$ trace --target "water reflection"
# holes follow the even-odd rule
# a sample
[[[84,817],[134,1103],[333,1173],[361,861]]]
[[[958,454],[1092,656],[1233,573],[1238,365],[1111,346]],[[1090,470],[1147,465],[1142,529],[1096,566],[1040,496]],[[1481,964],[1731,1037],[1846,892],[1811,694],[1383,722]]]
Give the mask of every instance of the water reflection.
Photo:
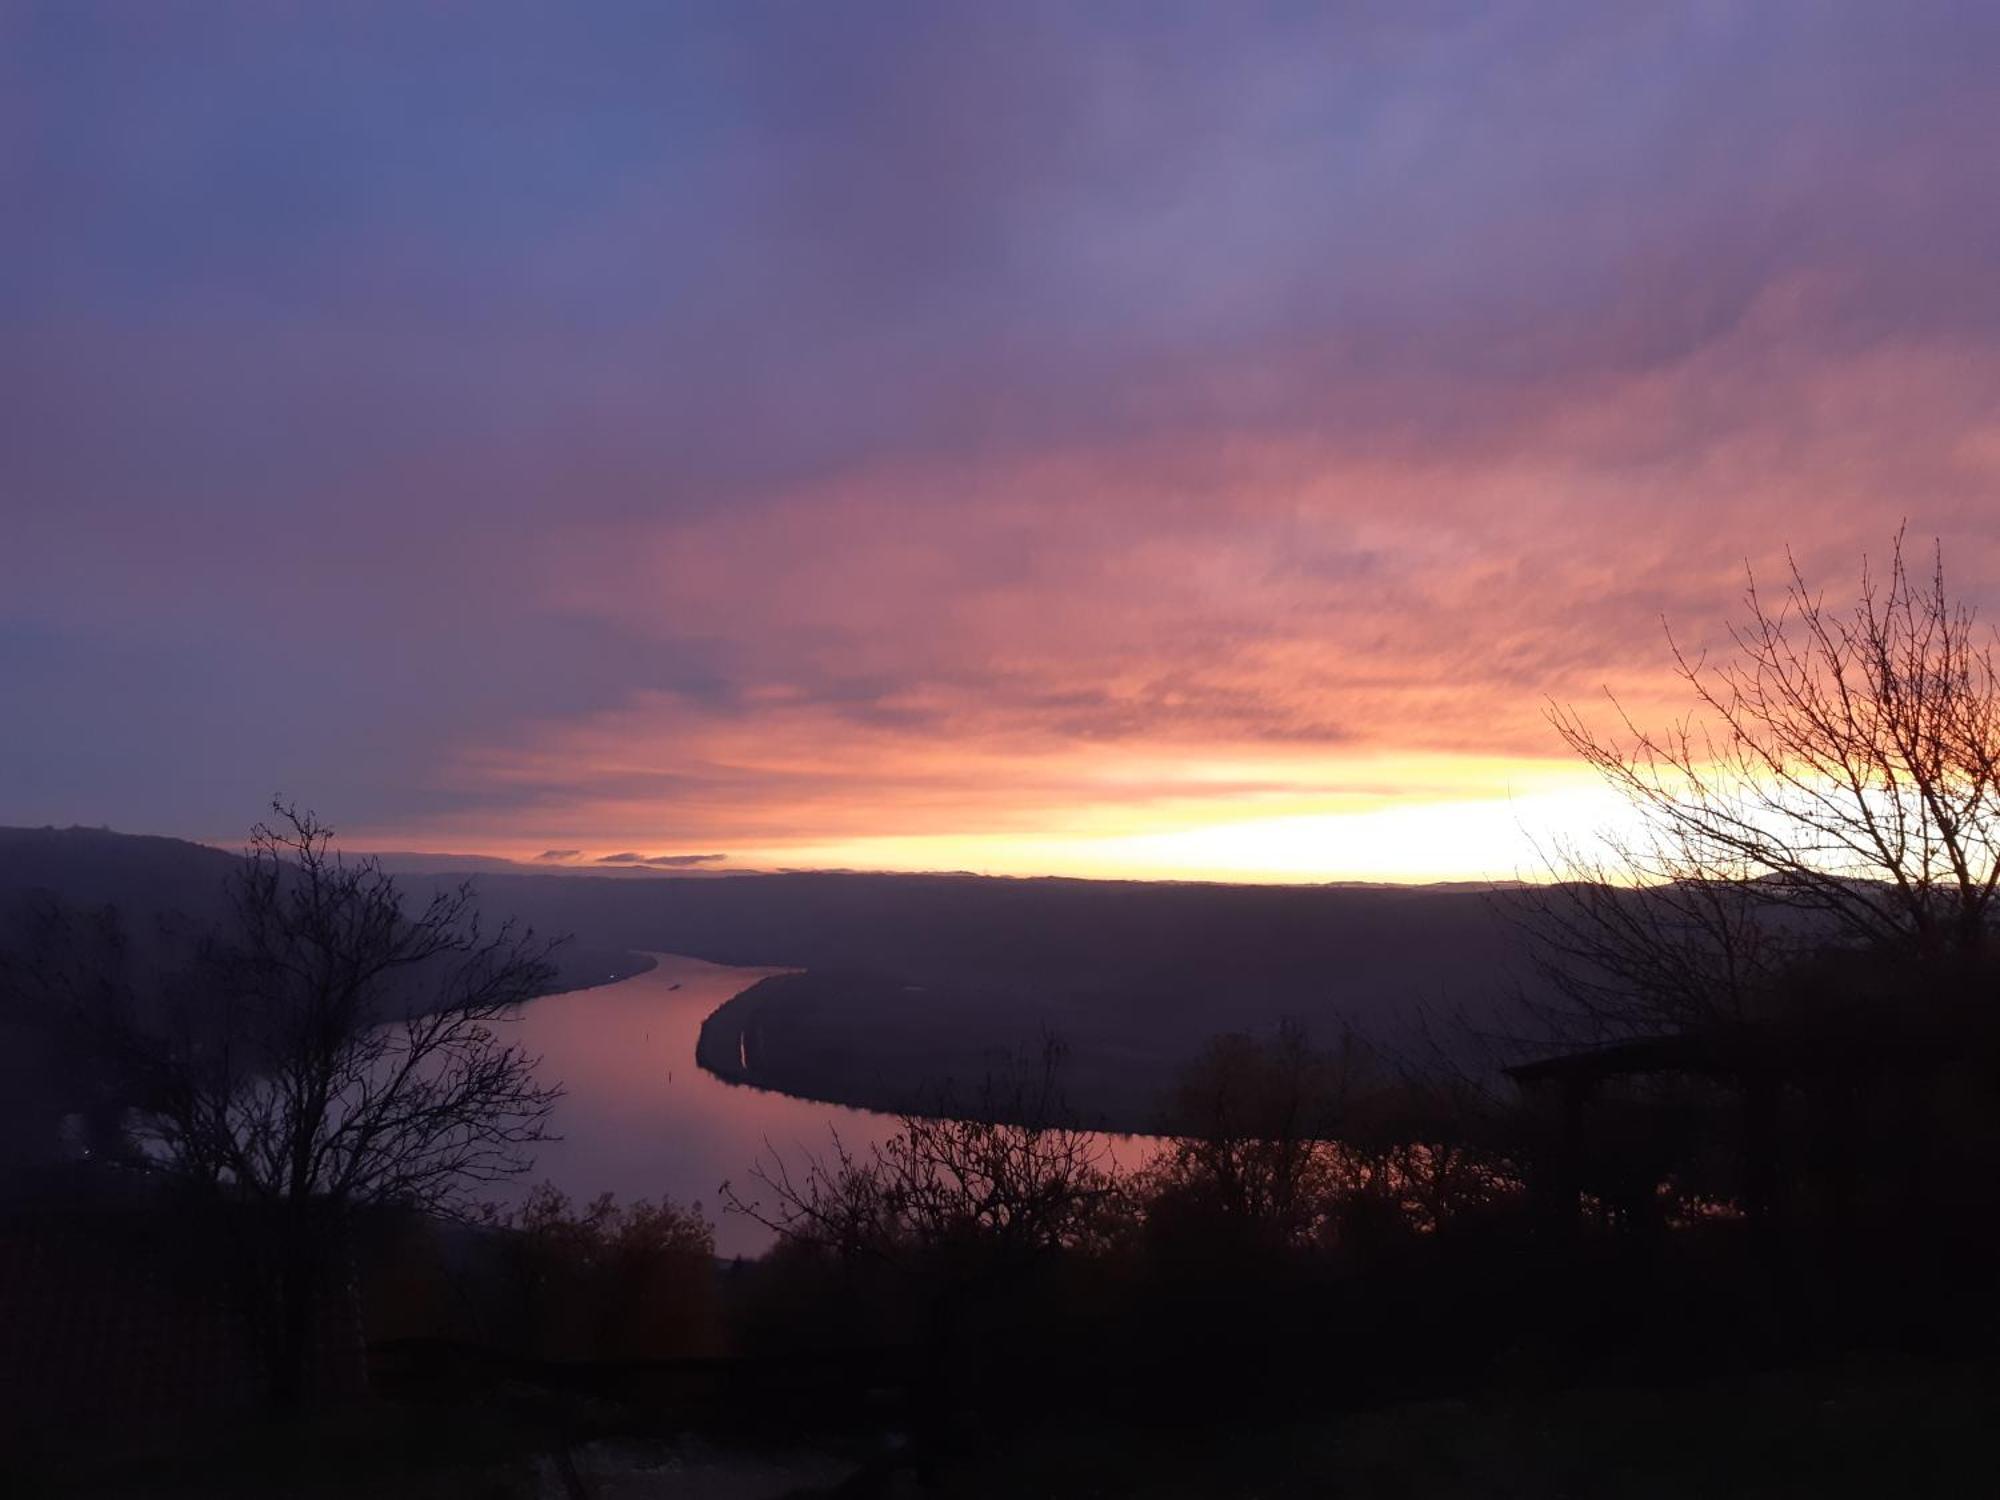
[[[523,1009],[513,1037],[542,1059],[542,1078],[561,1081],[567,1091],[551,1124],[563,1138],[540,1147],[534,1169],[519,1187],[547,1179],[579,1201],[609,1190],[621,1199],[669,1197],[683,1204],[699,1202],[716,1225],[718,1251],[725,1255],[755,1255],[769,1246],[771,1233],[741,1214],[721,1215],[716,1190],[725,1179],[749,1189],[748,1172],[768,1143],[784,1152],[825,1151],[834,1130],[851,1149],[865,1150],[897,1129],[893,1117],[723,1083],[696,1066],[696,1039],[703,1020],[728,998],[777,970],[728,967],[661,954],[657,968],[618,984],[539,999]],[[1148,1143],[1128,1138],[1111,1143],[1119,1160],[1136,1160]]]

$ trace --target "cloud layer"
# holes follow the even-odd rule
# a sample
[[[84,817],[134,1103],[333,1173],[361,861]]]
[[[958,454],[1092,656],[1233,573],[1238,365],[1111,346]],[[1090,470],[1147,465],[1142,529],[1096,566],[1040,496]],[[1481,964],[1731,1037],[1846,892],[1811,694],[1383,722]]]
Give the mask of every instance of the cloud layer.
[[[1327,817],[1327,876],[1465,868],[1449,847],[1408,865],[1383,850],[1438,833],[1420,818],[1344,848],[1341,823],[1563,785],[1540,705],[1613,687],[1664,711],[1660,617],[1698,638],[1720,630],[1751,564],[1783,556],[1836,583],[1900,524],[1945,537],[1957,582],[1978,598],[2000,587],[2000,157],[2000,19],[1983,6],[1418,6],[1242,14],[1177,6],[545,8],[6,7],[0,18],[0,200],[19,231],[0,267],[0,505],[0,817],[230,834],[279,786],[376,844],[606,854],[727,847],[732,861],[1200,871],[1214,829]]]

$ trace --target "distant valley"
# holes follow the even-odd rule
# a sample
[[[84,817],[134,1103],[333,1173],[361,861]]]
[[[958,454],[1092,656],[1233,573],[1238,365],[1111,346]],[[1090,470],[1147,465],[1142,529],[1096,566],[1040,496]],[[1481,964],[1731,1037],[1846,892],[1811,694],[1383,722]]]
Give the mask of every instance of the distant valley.
[[[571,933],[558,986],[572,988],[636,972],[648,952],[672,952],[723,964],[802,969],[804,976],[768,981],[737,1003],[756,1015],[749,1082],[819,1098],[890,1109],[927,1100],[948,1083],[962,1093],[1053,1036],[1066,1047],[1065,1089],[1091,1120],[1124,1129],[1149,1129],[1176,1074],[1214,1033],[1267,1030],[1292,1017],[1323,1039],[1349,1025],[1378,1040],[1406,1044],[1423,1017],[1490,1016],[1526,977],[1504,890],[1378,886],[1285,887],[842,873],[714,876],[487,873],[471,875],[489,922],[513,917],[543,932]],[[217,902],[233,855],[180,841],[87,830],[0,830],[0,910],[39,886],[78,904],[117,904],[133,918]],[[414,894],[464,874],[398,876]],[[741,1061],[742,1051],[718,1039],[709,1061]]]

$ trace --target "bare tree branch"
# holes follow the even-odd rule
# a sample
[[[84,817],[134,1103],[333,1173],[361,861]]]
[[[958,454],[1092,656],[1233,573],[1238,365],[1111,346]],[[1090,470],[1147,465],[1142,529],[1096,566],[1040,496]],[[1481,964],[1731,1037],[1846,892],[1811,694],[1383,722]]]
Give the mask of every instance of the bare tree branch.
[[[1663,730],[1643,730],[1613,701],[1618,730],[1603,735],[1574,708],[1552,704],[1548,718],[1570,748],[1622,795],[1637,815],[1638,833],[1606,836],[1600,851],[1544,850],[1545,863],[1563,879],[1528,901],[1531,933],[1559,1002],[1542,1013],[1573,1039],[1598,1039],[1742,1022],[1766,1011],[1778,977],[1829,943],[1902,955],[1924,963],[1967,960],[1987,946],[2000,878],[2000,710],[1990,636],[1947,590],[1940,546],[1925,571],[1908,567],[1899,531],[1885,576],[1865,565],[1854,605],[1831,610],[1791,559],[1782,599],[1770,603],[1750,576],[1728,658],[1712,661],[1667,639],[1675,667],[1695,706],[1689,717]]]

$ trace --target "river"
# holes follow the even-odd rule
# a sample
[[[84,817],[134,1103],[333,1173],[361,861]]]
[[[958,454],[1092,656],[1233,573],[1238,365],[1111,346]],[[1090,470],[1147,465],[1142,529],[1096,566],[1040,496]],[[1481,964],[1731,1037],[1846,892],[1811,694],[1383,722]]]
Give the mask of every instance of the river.
[[[566,1089],[550,1122],[560,1140],[544,1142],[523,1185],[550,1181],[580,1203],[608,1190],[623,1200],[666,1197],[684,1206],[698,1203],[716,1227],[717,1249],[723,1255],[754,1255],[769,1247],[771,1233],[743,1214],[722,1214],[717,1189],[725,1179],[753,1197],[749,1172],[768,1144],[787,1153],[826,1149],[835,1130],[849,1146],[864,1149],[894,1131],[895,1121],[887,1116],[724,1083],[696,1066],[695,1047],[701,1023],[719,1004],[777,970],[732,968],[674,955],[657,955],[658,967],[610,985],[543,997],[523,1008],[506,1035],[540,1058],[539,1076]]]
[[[543,1143],[513,1196],[530,1184],[549,1181],[580,1203],[609,1190],[623,1202],[640,1197],[700,1205],[715,1227],[718,1253],[728,1256],[760,1254],[772,1241],[772,1233],[744,1214],[722,1212],[717,1188],[728,1179],[748,1198],[757,1195],[749,1173],[768,1145],[796,1160],[802,1151],[826,1151],[835,1132],[848,1148],[864,1151],[897,1129],[893,1117],[722,1082],[696,1065],[695,1053],[700,1024],[724,1001],[777,970],[727,967],[674,955],[657,955],[658,967],[614,984],[544,997],[525,1006],[506,1034],[542,1060],[538,1075],[565,1088],[550,1125],[562,1139]],[[1109,1142],[1116,1159],[1136,1159],[1146,1148],[1134,1137]]]

